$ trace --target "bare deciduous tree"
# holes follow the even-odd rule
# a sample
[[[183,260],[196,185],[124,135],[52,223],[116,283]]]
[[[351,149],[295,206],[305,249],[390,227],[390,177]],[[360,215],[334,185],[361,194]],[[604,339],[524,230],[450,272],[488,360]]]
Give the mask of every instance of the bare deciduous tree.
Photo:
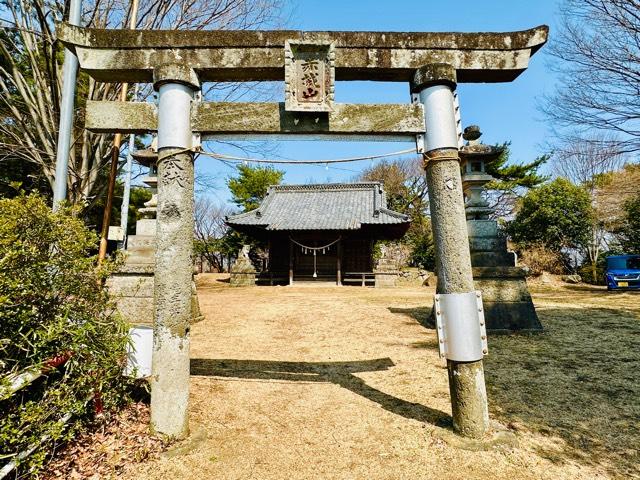
[[[636,164],[627,164],[620,170],[614,171],[602,176],[598,182],[594,191],[594,206],[598,216],[610,232],[617,232],[623,225],[625,214],[624,206],[627,201],[640,195],[640,165]]]
[[[426,179],[420,158],[416,157],[409,159],[402,159],[383,161],[362,171],[355,180],[360,181],[374,181],[383,182],[389,208],[411,215],[424,215],[428,207]]]
[[[608,135],[595,135],[585,139],[575,137],[557,145],[551,157],[550,165],[555,175],[564,177],[576,184],[583,185],[591,189],[595,188],[594,180],[600,175],[619,170],[628,160],[619,147],[619,143],[615,137]]]
[[[223,254],[220,241],[225,235],[229,228],[225,222],[225,218],[232,213],[232,209],[227,206],[215,203],[210,197],[202,196],[196,199],[194,211],[194,235],[197,253],[207,260],[210,266],[222,272],[223,262]]]
[[[0,148],[0,160],[11,158],[35,163],[53,188],[55,179],[55,159],[60,107],[62,47],[56,38],[55,21],[62,20],[65,9],[65,0],[7,0],[6,11],[0,18]],[[141,29],[252,29],[268,25],[277,25],[282,11],[281,0],[144,0],[140,2],[137,25]],[[111,142],[110,136],[93,134],[84,129],[84,107],[86,100],[114,100],[119,96],[120,85],[97,83],[82,73],[78,78],[76,100],[76,114],[69,165],[68,193],[70,202],[90,204],[104,189]],[[124,0],[92,0],[84,2],[83,26],[103,28],[124,28],[131,14],[129,2]],[[206,90],[226,97],[239,95],[244,91],[239,87],[212,87]],[[148,95],[151,91],[148,86],[141,90]]]
[[[640,150],[640,0],[565,0],[561,5],[562,19],[561,28],[552,41],[548,53],[553,57],[552,66],[560,76],[560,87],[543,101],[542,109],[555,128],[558,136],[563,137],[566,129],[583,138],[590,131],[607,131],[621,138],[615,142],[616,147],[628,152]]]
[[[586,140],[576,138],[559,144],[554,153],[551,160],[551,166],[555,174],[567,178],[575,184],[583,186],[588,192],[591,198],[594,214],[591,229],[591,237],[585,248],[591,268],[592,281],[597,281],[597,263],[602,251],[607,248],[614,218],[610,206],[618,201],[609,195],[613,192],[609,186],[613,185],[612,181],[619,176],[619,170],[626,164],[626,156],[622,154],[615,137],[608,135],[596,135]]]

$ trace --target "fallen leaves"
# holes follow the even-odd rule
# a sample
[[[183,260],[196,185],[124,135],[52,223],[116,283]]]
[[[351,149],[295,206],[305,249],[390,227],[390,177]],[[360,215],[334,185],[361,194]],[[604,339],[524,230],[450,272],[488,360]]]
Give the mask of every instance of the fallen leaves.
[[[111,419],[102,421],[89,430],[79,435],[54,455],[42,477],[47,480],[65,478],[75,480],[94,480],[116,477],[127,465],[140,462],[155,457],[167,447],[168,443],[160,438],[152,436],[149,431],[149,406],[144,403],[132,403]]]

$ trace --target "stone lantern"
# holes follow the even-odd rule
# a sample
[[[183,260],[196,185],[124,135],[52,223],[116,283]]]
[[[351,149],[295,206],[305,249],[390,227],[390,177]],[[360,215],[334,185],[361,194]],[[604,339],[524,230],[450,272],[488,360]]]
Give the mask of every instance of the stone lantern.
[[[487,183],[493,180],[492,176],[486,173],[487,164],[494,160],[502,153],[502,149],[493,146],[482,144],[479,139],[482,134],[478,126],[473,125],[466,128],[462,137],[468,142],[460,149],[460,154],[462,169],[462,181],[465,198],[465,206],[466,216],[468,220],[479,219],[488,219],[493,212],[485,198],[483,197],[484,187]]]
[[[140,164],[149,168],[147,176],[142,179],[142,182],[149,186],[152,196],[150,200],[144,203],[145,208],[139,209],[139,213],[144,217],[136,222],[136,235],[155,235],[155,221],[157,213],[157,206],[158,202],[157,195],[157,187],[158,183],[157,172],[157,163],[158,155],[153,146],[144,150],[133,152],[132,157]]]
[[[515,255],[507,250],[506,238],[500,231],[496,220],[491,218],[494,212],[483,195],[485,185],[494,179],[487,171],[487,165],[503,152],[500,148],[480,143],[481,132],[478,126],[470,126],[465,129],[463,137],[467,142],[460,150],[463,189],[465,196],[465,207],[475,288],[482,290],[487,330],[495,332],[526,331],[538,331],[542,329],[527,287],[524,269],[515,266]]]

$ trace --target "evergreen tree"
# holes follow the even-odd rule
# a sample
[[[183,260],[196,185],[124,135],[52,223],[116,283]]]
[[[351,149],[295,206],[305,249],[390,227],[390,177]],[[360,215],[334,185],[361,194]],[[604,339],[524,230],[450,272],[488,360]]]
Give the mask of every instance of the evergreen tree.
[[[271,167],[251,166],[242,164],[237,166],[238,176],[227,179],[227,185],[232,195],[233,202],[245,212],[256,209],[266,194],[269,186],[280,184],[285,172]],[[228,254],[237,254],[238,250],[245,244],[251,245],[250,257],[256,266],[260,266],[261,261],[266,255],[263,242],[253,239],[233,230],[229,229],[219,243],[220,250]]]
[[[513,213],[518,199],[530,189],[540,185],[549,179],[548,177],[538,174],[539,169],[547,162],[549,157],[545,155],[539,157],[528,163],[515,163],[511,162],[510,142],[495,146],[502,152],[496,159],[486,164],[486,173],[495,178],[485,186],[491,206],[495,209],[496,217],[510,217]]]
[[[507,224],[507,230],[512,239],[521,246],[542,245],[552,251],[559,252],[565,248],[582,248],[588,243],[593,214],[590,196],[584,188],[575,185],[563,178],[558,178],[551,182],[531,190],[520,200],[515,219]]]
[[[501,145],[496,145],[501,151],[500,155],[494,160],[486,164],[486,170],[489,175],[493,176],[495,180],[490,183],[487,188],[493,190],[508,191],[513,192],[520,188],[532,189],[548,180],[547,176],[540,175],[537,170],[549,160],[549,155],[540,156],[529,163],[510,163],[511,152],[510,149],[510,142],[506,142]]]
[[[238,172],[238,176],[227,179],[227,185],[231,192],[235,204],[246,212],[257,208],[267,192],[268,186],[279,184],[284,176],[284,172],[271,167],[251,166],[242,164],[237,166]]]
[[[627,201],[624,206],[625,215],[624,216],[624,222],[619,232],[619,237],[620,243],[625,253],[634,254],[640,254],[640,195]]]

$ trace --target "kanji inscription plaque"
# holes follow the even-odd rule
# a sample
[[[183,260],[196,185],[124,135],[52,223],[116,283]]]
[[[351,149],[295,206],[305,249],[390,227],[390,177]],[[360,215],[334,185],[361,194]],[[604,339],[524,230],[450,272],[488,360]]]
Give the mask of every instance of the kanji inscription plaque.
[[[333,43],[305,43],[290,40],[285,43],[285,110],[292,111],[331,112],[333,109],[335,74],[335,56]]]

